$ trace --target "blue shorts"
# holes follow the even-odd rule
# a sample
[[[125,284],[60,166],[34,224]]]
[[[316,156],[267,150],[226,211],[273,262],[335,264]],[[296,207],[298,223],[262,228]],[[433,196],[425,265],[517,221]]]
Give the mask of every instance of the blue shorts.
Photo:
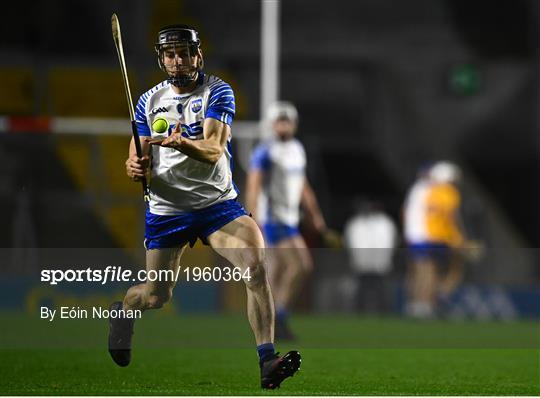
[[[300,235],[300,232],[297,226],[291,226],[286,224],[269,222],[263,225],[263,231],[266,241],[270,245],[275,245],[279,242],[285,239],[296,236]]]
[[[247,214],[241,204],[238,203],[236,199],[232,199],[201,209],[172,216],[164,215],[154,215],[148,209],[146,213],[145,232],[145,249],[151,249],[170,248],[182,246],[188,243],[193,246],[198,238],[205,244],[208,244],[207,237],[227,224],[237,218]]]
[[[409,251],[413,259],[421,260],[426,259],[430,259],[439,264],[444,265],[448,260],[450,252],[450,247],[446,244],[442,243],[428,242],[422,242],[418,243],[413,243],[409,244]]]

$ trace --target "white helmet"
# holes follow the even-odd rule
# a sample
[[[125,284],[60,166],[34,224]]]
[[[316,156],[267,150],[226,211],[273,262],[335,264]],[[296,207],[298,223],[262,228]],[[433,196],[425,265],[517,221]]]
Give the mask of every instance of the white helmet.
[[[296,123],[297,123],[298,119],[298,113],[296,108],[291,102],[285,101],[278,101],[273,103],[268,107],[266,116],[268,121],[272,123],[273,122],[279,119],[287,119]]]
[[[456,165],[450,162],[446,161],[439,161],[434,164],[428,171],[429,178],[437,182],[442,183],[453,183],[458,182],[461,178],[461,172],[460,168]]]

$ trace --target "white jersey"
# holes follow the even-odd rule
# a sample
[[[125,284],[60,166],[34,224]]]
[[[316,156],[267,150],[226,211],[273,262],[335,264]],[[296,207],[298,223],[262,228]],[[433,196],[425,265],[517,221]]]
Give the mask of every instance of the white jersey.
[[[281,223],[291,226],[297,226],[300,218],[299,208],[305,180],[306,154],[302,144],[297,140],[280,141],[275,138],[259,145],[253,153],[251,167],[264,172],[264,196],[266,209],[259,213],[262,217],[261,222]]]
[[[230,137],[228,137],[227,147],[217,163],[209,164],[194,159],[175,149],[153,146],[152,151],[152,170],[150,184],[150,212],[159,215],[174,215],[207,207],[238,196],[232,179]],[[231,125],[235,111],[234,95],[230,86],[219,78],[201,73],[198,79],[198,84],[192,93],[184,94],[176,94],[170,84],[165,81],[155,86],[140,97],[136,109],[136,122],[140,136],[150,136],[154,138],[165,138],[170,135],[177,123],[181,123],[182,135],[190,139],[199,140],[203,138],[203,124],[205,118],[210,117]],[[165,118],[170,125],[169,130],[161,133],[152,130],[152,126],[155,118]]]
[[[419,180],[411,188],[407,196],[404,209],[404,234],[405,238],[408,243],[418,243],[427,241],[425,227],[426,210],[425,199],[428,194],[429,190],[431,184],[426,180]]]

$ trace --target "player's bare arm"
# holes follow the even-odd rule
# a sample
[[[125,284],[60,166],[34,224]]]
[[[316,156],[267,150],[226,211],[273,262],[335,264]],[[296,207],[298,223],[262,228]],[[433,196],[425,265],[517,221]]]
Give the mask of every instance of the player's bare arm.
[[[304,184],[302,192],[301,203],[304,208],[310,217],[316,230],[322,233],[327,229],[327,226],[317,201],[316,196],[308,180],[306,178]]]
[[[126,167],[126,173],[128,177],[134,181],[139,181],[148,171],[149,166],[150,162],[149,152],[150,146],[147,139],[141,138],[141,147],[143,155],[140,159],[137,155],[134,140],[132,137],[129,148],[129,156],[125,163]]]
[[[223,154],[227,140],[230,134],[230,126],[215,119],[211,118],[206,118],[204,122],[203,132],[204,138],[201,140],[193,140],[186,138],[181,135],[180,124],[178,123],[170,136],[164,140],[150,140],[148,144],[173,148],[197,160],[208,163],[213,164],[217,162]]]
[[[246,206],[247,210],[251,213],[254,219],[257,220],[257,202],[262,189],[264,174],[262,170],[254,169],[250,170],[247,176],[246,191]]]

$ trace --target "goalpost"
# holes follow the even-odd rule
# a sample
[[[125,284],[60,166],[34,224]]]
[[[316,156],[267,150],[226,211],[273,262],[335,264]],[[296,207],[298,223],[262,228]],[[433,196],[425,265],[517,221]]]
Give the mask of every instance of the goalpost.
[[[268,138],[270,130],[266,124],[265,118],[266,110],[270,104],[279,99],[280,79],[279,67],[280,63],[280,0],[261,0],[261,48],[260,71],[260,106],[259,121],[236,121],[233,126],[233,138],[237,151],[238,163],[244,171],[248,171],[249,167],[249,159],[254,146],[260,139]]]

